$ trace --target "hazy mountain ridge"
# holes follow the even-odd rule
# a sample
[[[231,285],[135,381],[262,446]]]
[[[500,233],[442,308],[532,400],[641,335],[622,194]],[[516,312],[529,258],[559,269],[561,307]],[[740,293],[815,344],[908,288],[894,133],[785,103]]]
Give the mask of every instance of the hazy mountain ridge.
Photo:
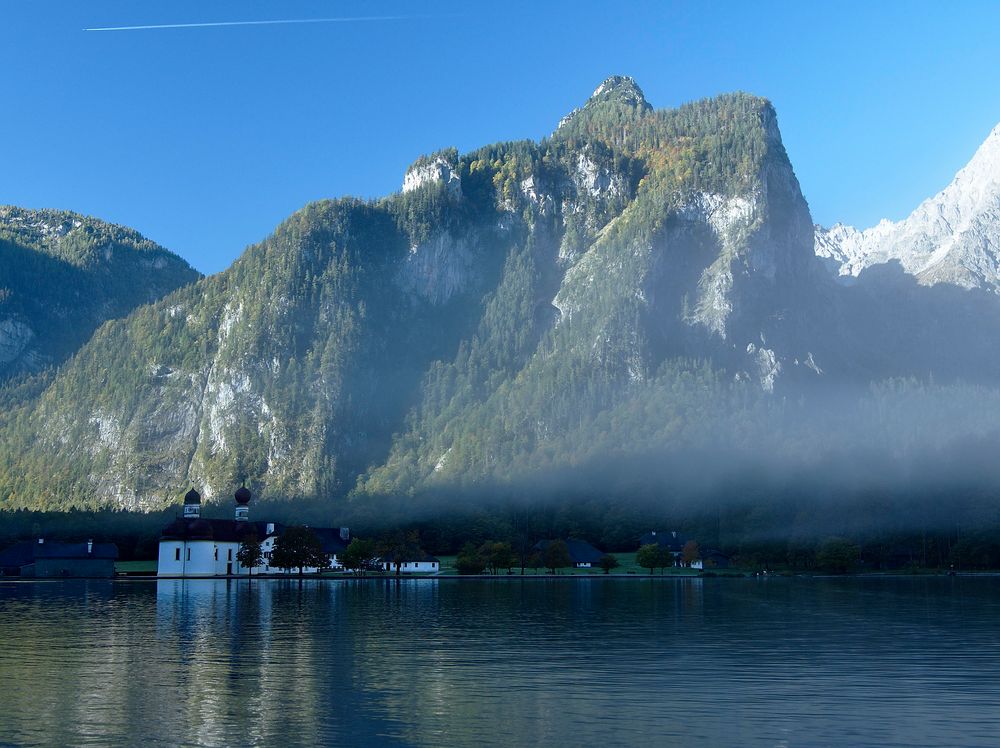
[[[184,260],[131,230],[67,211],[25,209],[0,205],[0,381],[19,373],[32,373],[58,363],[74,353],[105,320],[124,316],[137,306],[152,302],[178,287],[194,281],[200,276]]]
[[[688,449],[719,455],[719,471],[730,455],[775,455],[806,460],[843,448],[895,449],[915,423],[937,437],[956,438],[936,397],[977,415],[963,433],[985,434],[997,404],[990,390],[934,390],[900,382],[868,391],[868,383],[901,377],[959,379],[971,373],[996,385],[1000,354],[960,333],[972,318],[1000,332],[1000,311],[993,294],[902,282],[889,270],[867,269],[850,289],[835,283],[815,255],[813,224],[767,100],[734,93],[668,110],[652,110],[633,80],[614,76],[543,141],[495,144],[464,155],[450,148],[421,158],[404,174],[401,192],[376,202],[322,201],[300,210],[224,272],[199,281],[100,329],[39,398],[27,400],[2,428],[9,452],[0,459],[0,491],[5,507],[95,505],[148,508],[166,505],[190,482],[211,499],[244,478],[265,498],[345,498],[494,486],[516,479]],[[852,393],[835,409],[816,395],[831,388]],[[916,401],[930,404],[918,414],[899,405]]]

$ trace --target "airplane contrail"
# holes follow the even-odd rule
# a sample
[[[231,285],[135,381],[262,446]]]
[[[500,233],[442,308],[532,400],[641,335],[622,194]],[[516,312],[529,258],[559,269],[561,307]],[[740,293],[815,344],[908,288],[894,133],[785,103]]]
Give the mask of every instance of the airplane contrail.
[[[246,21],[207,22],[125,26],[83,28],[84,32],[99,32],[141,30],[218,27],[294,24],[366,22],[406,20],[417,18],[419,16],[369,16],[367,17],[344,17],[301,19],[285,19]]]

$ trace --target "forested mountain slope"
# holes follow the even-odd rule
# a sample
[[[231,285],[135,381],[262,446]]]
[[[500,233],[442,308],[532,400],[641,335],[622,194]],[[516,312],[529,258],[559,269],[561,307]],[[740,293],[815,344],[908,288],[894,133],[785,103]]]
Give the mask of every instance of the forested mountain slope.
[[[7,416],[1,436],[9,448],[0,458],[0,499],[5,507],[105,505],[139,508],[164,507],[192,482],[209,498],[224,496],[243,478],[264,498],[368,500],[458,488],[472,501],[478,492],[544,475],[571,493],[573,482],[599,464],[608,492],[632,490],[613,467],[646,460],[664,491],[671,491],[665,456],[697,452],[715,460],[686,466],[692,477],[756,458],[810,459],[845,448],[896,449],[900,435],[926,431],[939,441],[988,432],[997,408],[995,390],[959,383],[964,374],[996,384],[994,348],[946,338],[974,317],[1000,331],[995,300],[926,296],[924,286],[908,290],[887,315],[883,298],[869,288],[845,288],[833,281],[815,255],[812,220],[784,148],[770,102],[736,93],[667,110],[653,110],[631,78],[613,77],[542,142],[500,143],[464,155],[448,149],[419,159],[406,173],[401,192],[371,203],[347,199],[314,203],[295,214],[222,274],[200,280],[101,328],[39,398]],[[899,337],[918,309],[945,310],[947,318],[914,345]]]
[[[66,211],[24,209],[0,206],[0,382],[19,374],[34,373],[63,361],[81,347],[103,321],[125,316],[137,306],[152,302],[181,286],[196,280],[200,275],[182,259],[129,229]]]

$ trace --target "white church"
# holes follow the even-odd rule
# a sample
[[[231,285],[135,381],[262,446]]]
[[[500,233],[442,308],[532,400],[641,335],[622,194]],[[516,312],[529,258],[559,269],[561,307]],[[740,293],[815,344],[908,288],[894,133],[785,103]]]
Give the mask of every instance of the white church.
[[[271,567],[269,563],[276,539],[285,528],[277,523],[253,523],[249,521],[250,491],[244,486],[235,492],[235,518],[231,520],[201,518],[201,495],[193,487],[185,496],[182,516],[163,529],[160,537],[157,575],[163,577],[207,577],[245,575],[251,572],[238,563],[237,555],[241,542],[247,535],[251,535],[261,542],[263,562],[251,571],[255,574],[275,574],[298,573]],[[310,528],[319,538],[324,552],[329,556],[332,570],[342,569],[338,559],[350,541],[349,528]],[[318,569],[306,568],[305,573],[314,573]]]

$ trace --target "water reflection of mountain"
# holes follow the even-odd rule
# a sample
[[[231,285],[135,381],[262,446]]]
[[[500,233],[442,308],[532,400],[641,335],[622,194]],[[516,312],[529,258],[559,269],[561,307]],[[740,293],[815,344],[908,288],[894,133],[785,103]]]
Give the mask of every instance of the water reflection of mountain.
[[[356,630],[357,676],[364,690],[378,695],[388,717],[401,726],[404,741],[429,746],[441,741],[457,744],[564,744],[568,726],[604,714],[588,731],[587,744],[620,744],[623,724],[649,724],[649,704],[645,697],[634,699],[636,687],[646,680],[659,681],[688,642],[680,630],[662,636],[664,624],[673,629],[678,623],[693,636],[702,626],[702,581],[694,578],[664,584],[661,580],[637,580],[596,583],[586,580],[501,580],[471,584],[461,580],[433,580],[387,585],[380,591],[387,616]],[[635,642],[651,637],[650,657],[625,670],[620,663],[634,658]],[[630,611],[623,627],[622,610]]]
[[[777,735],[793,744],[990,745],[1000,728],[993,673],[1000,671],[1000,628],[996,614],[1000,579],[660,579],[639,576],[614,580],[563,579],[306,581],[288,580],[163,580],[155,582],[0,583],[0,682],[4,699],[0,713],[0,745],[277,745],[500,745],[578,742],[587,745],[640,743],[655,734],[660,742],[687,745],[771,745]]]
[[[41,583],[15,583],[0,585],[0,640],[3,644],[0,660],[0,683],[4,684],[0,743],[64,745],[95,744],[125,744],[129,722],[143,720],[140,691],[132,685],[146,677],[149,664],[134,657],[144,650],[152,628],[149,586],[125,589],[108,581],[78,580]]]

